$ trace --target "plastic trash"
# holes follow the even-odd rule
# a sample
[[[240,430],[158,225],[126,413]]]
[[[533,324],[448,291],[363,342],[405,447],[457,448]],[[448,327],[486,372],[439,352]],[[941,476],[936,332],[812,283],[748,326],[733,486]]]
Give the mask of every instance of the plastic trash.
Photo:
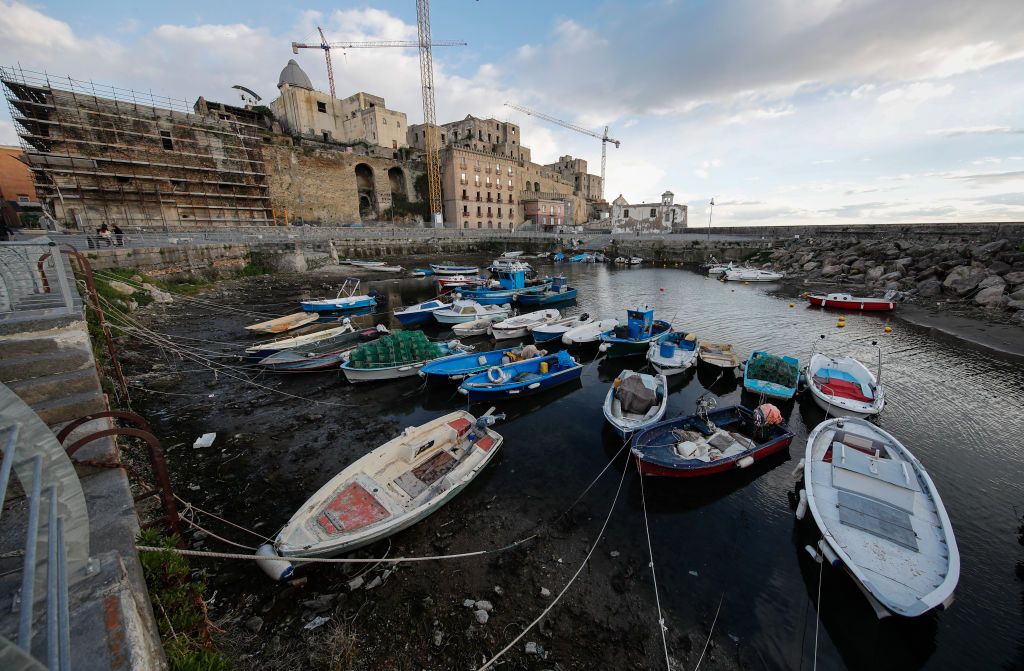
[[[193,449],[206,448],[211,447],[216,438],[217,433],[206,433],[196,439],[193,445]]]
[[[318,616],[305,625],[303,629],[309,630],[313,630],[320,627],[328,622],[330,618],[323,616]]]

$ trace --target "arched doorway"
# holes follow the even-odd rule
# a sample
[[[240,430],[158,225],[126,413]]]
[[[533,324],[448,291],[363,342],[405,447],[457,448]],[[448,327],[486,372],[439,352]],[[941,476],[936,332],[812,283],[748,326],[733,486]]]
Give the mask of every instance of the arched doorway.
[[[540,192],[540,186],[539,182],[534,182],[534,192]]]
[[[368,164],[360,163],[355,166],[355,173],[358,196],[360,218],[364,220],[369,219],[375,219],[377,215],[375,203],[375,197],[374,174],[372,169]]]
[[[393,167],[388,170],[388,175],[389,185],[393,201],[396,195],[407,199],[405,175],[402,169],[398,167]]]

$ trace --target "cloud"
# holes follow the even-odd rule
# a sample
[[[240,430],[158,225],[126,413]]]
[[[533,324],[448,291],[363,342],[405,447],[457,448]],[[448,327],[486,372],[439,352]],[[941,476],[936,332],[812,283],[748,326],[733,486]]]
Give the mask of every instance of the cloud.
[[[796,113],[796,108],[791,104],[768,108],[757,108],[743,111],[729,116],[725,121],[726,124],[743,124],[763,120],[773,119],[788,116]]]
[[[928,135],[948,137],[954,137],[968,135],[990,135],[1013,134],[1024,134],[1024,129],[1005,126],[972,126],[970,127],[956,127],[932,129],[927,131]]]
[[[881,103],[904,102],[914,104],[923,102],[932,99],[946,97],[953,93],[955,87],[950,84],[938,85],[927,82],[916,82],[906,87],[893,89],[878,96],[877,101]]]
[[[1020,181],[1024,180],[1024,171],[1010,171],[1006,172],[982,173],[976,174],[953,176],[957,179],[962,180],[976,184],[993,184],[998,183]]]
[[[694,176],[704,179],[709,177],[712,168],[716,168],[721,166],[721,161],[718,159],[703,160],[698,168],[694,169],[693,172]]]

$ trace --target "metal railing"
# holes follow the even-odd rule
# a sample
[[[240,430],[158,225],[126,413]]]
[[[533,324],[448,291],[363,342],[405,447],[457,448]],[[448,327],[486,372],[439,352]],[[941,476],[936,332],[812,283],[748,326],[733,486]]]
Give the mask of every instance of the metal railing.
[[[80,300],[71,280],[72,275],[65,256],[57,252],[57,243],[46,236],[37,240],[0,243],[0,320],[25,320],[48,316],[57,316],[74,313],[80,310]]]

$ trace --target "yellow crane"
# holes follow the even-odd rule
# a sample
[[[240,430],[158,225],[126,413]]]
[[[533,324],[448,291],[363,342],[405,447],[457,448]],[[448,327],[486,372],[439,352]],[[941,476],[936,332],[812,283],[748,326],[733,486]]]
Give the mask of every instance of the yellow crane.
[[[535,111],[513,103],[505,102],[506,106],[521,112],[577,132],[602,140],[601,167],[601,198],[603,199],[604,195],[606,168],[606,148],[608,143],[612,143],[617,148],[620,146],[621,142],[608,136],[609,126],[604,126],[603,135],[584,127],[558,119],[550,115]]]
[[[439,134],[436,128],[436,117],[435,108],[429,0],[417,0],[417,25],[424,125],[424,135],[426,155],[428,197],[432,226],[443,227],[443,216],[440,177]]]
[[[340,50],[371,48],[411,48],[420,46],[419,41],[401,41],[393,40],[353,42],[328,42],[321,27],[317,27],[321,40],[320,44],[292,42],[291,46],[294,54],[298,54],[300,49],[320,49],[324,51],[329,83],[329,89],[332,99],[336,97],[331,54],[331,49],[342,49]],[[432,46],[464,46],[468,43],[463,41],[443,40],[432,43]]]

